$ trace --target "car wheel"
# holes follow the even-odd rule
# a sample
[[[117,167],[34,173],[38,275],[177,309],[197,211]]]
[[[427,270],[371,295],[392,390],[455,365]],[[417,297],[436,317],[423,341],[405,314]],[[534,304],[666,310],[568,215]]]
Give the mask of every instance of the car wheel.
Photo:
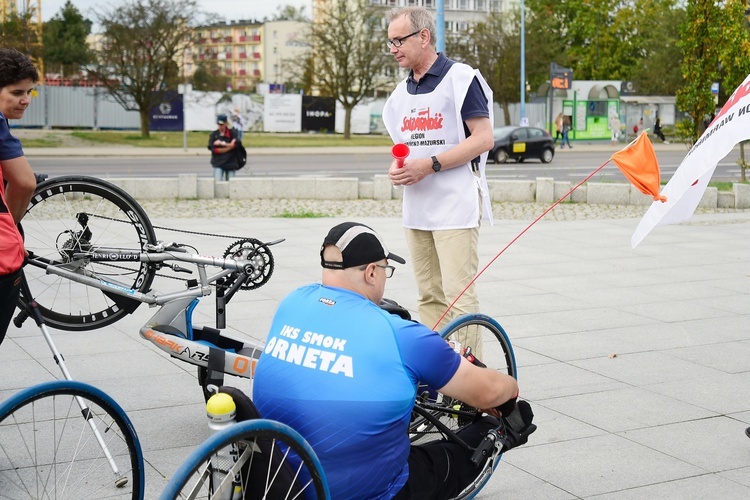
[[[543,163],[547,163],[551,162],[554,156],[554,152],[552,149],[546,148],[548,149],[544,149],[540,158]]]
[[[508,159],[508,154],[504,149],[500,148],[495,152],[494,159],[495,159],[495,163],[505,163]]]

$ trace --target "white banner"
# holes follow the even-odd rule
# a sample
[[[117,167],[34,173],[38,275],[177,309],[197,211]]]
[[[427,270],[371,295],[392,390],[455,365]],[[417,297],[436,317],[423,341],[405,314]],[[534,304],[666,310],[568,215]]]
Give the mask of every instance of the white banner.
[[[263,130],[266,132],[301,132],[302,108],[302,95],[298,94],[266,94],[264,97],[264,125]]]
[[[685,221],[691,217],[701,199],[719,161],[729,154],[740,141],[750,140],[750,74],[731,96],[720,112],[688,153],[670,180],[660,193],[668,198],[665,203],[654,202],[643,217],[631,238],[631,244],[634,249],[656,226],[679,223]]]

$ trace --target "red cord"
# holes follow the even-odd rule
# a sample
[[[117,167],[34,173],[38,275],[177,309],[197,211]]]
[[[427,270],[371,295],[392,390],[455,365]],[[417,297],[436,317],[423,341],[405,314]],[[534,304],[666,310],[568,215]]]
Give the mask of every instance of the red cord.
[[[564,195],[554,203],[535,219],[515,237],[494,257],[479,272],[461,292],[448,307],[432,328],[434,331],[443,319],[459,299],[467,290],[484,272],[488,268],[514,243],[534,225],[551,211],[573,192],[590,179],[601,170],[610,162],[611,158],[603,164],[572,188]]]

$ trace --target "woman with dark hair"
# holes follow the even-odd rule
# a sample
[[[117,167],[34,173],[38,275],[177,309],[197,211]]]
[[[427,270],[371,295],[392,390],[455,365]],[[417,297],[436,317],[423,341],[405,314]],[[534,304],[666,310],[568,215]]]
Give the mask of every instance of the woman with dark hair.
[[[37,70],[26,56],[14,49],[0,48],[0,343],[3,341],[17,302],[21,281],[21,269],[25,256],[23,240],[17,226],[25,212],[36,186],[36,180],[33,172],[25,157],[19,140],[11,135],[8,120],[22,118],[30,103],[31,93],[39,78]]]

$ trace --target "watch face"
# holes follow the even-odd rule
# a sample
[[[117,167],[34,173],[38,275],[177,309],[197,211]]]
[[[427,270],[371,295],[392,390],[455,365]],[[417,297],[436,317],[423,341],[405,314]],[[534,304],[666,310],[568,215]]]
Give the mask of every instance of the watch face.
[[[433,163],[432,167],[435,172],[437,172],[441,170],[441,165],[435,156],[432,157]]]

